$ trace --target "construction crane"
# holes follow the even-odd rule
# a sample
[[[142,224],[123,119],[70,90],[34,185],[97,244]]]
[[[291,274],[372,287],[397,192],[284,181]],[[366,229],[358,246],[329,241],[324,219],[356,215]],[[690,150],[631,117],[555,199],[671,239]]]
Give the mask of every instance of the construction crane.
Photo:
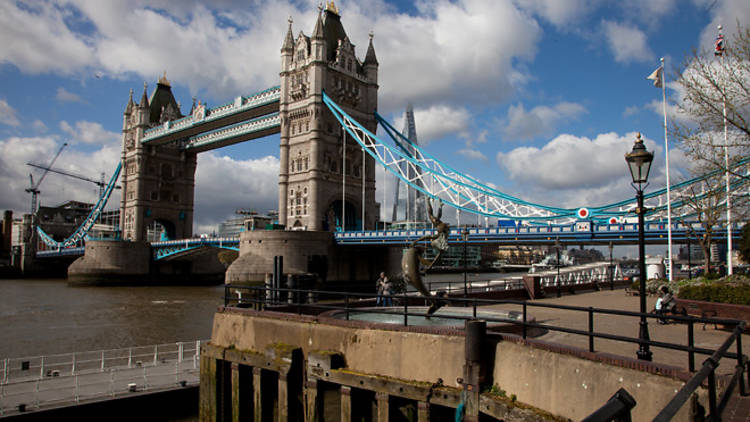
[[[25,163],[29,166],[40,169],[50,172],[90,182],[96,184],[99,188],[99,197],[102,196],[107,185],[107,184],[104,180],[104,173],[102,173],[100,180],[96,180],[91,178],[73,173],[62,170],[44,166],[37,164],[28,162],[30,163]],[[121,187],[119,185],[114,187],[119,190]]]
[[[64,143],[63,144],[58,151],[37,182],[38,183],[34,183],[33,175],[31,174],[29,175],[30,183],[30,187],[24,190],[31,194],[31,214],[32,216],[36,213],[37,207],[38,194],[40,193],[39,189],[38,189],[41,184],[49,171],[49,169],[55,162],[61,153],[64,148],[69,144]]]

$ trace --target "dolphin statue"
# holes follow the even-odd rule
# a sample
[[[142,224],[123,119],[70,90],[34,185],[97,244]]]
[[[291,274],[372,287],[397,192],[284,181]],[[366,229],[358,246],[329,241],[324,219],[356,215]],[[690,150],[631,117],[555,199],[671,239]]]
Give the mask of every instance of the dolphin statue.
[[[444,291],[436,295],[432,295],[423,283],[421,274],[419,270],[420,263],[424,265],[429,265],[430,261],[423,258],[417,248],[413,246],[405,250],[403,254],[401,263],[404,280],[410,284],[421,293],[424,297],[432,302],[427,314],[428,318],[441,307],[446,305],[446,301],[437,299],[446,295]]]

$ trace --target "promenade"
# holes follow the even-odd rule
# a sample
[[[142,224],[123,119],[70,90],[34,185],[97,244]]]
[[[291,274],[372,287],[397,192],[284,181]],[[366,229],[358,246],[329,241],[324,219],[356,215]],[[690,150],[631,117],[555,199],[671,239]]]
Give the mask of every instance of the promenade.
[[[553,297],[535,300],[529,303],[537,303],[600,308],[639,312],[639,297],[625,294],[624,289],[607,290],[600,291],[580,291],[575,294],[563,294],[561,298]],[[582,330],[588,330],[587,313],[548,308],[529,307],[528,313],[535,318],[538,323]],[[596,314],[594,328],[595,332],[638,337],[638,318],[625,316]],[[682,344],[687,345],[688,333],[687,324],[680,323],[660,324],[654,319],[649,319],[648,327],[651,340]],[[695,346],[715,350],[726,340],[731,332],[712,325],[695,324],[694,333]],[[534,338],[545,342],[562,344],[588,350],[588,338],[584,336],[549,330]],[[750,396],[741,398],[735,393],[724,413],[724,421],[735,421],[750,422]],[[602,339],[595,339],[594,348],[596,352],[604,352],[635,359],[638,345]],[[688,354],[684,352],[652,347],[653,362],[688,369]],[[726,374],[734,370],[735,360],[725,358],[721,360],[717,372],[721,374]],[[750,335],[742,334],[743,354],[749,355]],[[647,311],[653,309],[657,298],[653,296],[647,296]],[[696,369],[700,369],[701,364],[708,356],[696,354],[695,359]],[[733,353],[736,349],[734,345],[730,349]],[[498,309],[508,306],[497,305]]]

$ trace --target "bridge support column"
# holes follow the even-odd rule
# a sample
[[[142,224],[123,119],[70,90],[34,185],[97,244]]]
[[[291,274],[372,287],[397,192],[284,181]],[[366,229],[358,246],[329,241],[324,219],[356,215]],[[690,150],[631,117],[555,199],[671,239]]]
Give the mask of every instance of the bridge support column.
[[[418,422],[429,422],[430,420],[430,403],[428,402],[421,401],[419,402],[418,403]]]

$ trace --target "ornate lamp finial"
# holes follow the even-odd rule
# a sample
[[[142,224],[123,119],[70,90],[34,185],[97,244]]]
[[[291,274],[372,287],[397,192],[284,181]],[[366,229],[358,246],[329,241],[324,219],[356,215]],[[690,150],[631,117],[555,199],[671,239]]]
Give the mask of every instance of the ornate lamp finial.
[[[290,26],[292,25],[293,21],[293,19],[291,15],[288,18],[288,22]]]

